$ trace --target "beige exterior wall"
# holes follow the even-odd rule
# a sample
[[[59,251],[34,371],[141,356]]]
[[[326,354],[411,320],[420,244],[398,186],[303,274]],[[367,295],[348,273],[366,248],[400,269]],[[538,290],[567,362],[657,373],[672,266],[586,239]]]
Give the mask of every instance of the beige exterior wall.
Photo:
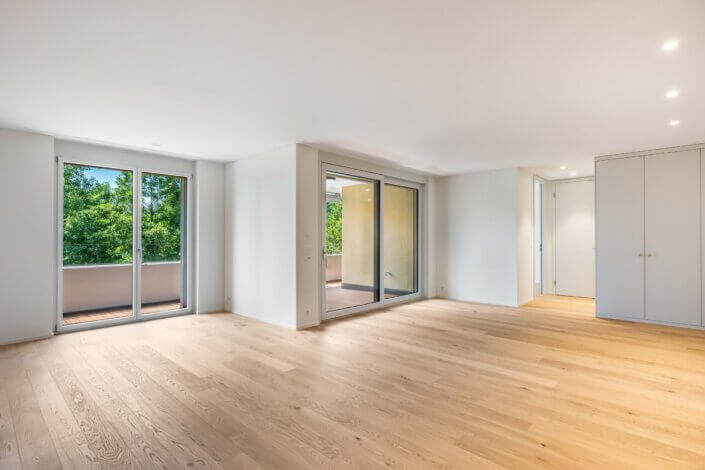
[[[417,236],[415,228],[416,224],[416,190],[387,184],[384,189],[384,242],[385,290],[390,289],[411,292],[415,291],[416,280]]]
[[[342,187],[342,283],[351,284],[362,286],[374,286],[375,219],[374,183],[363,183]]]
[[[417,200],[415,190],[391,185],[385,185],[384,214],[384,245],[385,271],[389,273],[385,277],[385,288],[410,292],[415,291],[416,280],[417,234],[415,229],[417,209]],[[374,286],[374,281],[374,183],[361,183],[342,187],[342,283],[363,286]]]

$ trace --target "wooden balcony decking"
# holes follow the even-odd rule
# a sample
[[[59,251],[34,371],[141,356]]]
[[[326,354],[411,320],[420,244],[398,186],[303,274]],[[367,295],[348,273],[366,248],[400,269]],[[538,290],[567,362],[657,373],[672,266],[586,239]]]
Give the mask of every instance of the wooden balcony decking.
[[[123,306],[111,308],[77,312],[64,313],[62,321],[63,326],[90,322],[111,319],[127,317],[132,316],[132,306]],[[142,315],[182,309],[180,301],[177,299],[169,301],[156,303],[146,304],[142,306],[141,311]]]

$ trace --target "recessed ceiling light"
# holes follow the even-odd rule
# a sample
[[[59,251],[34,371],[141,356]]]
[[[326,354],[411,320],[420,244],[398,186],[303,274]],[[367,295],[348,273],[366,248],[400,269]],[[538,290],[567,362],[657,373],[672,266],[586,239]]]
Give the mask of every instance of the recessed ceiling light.
[[[678,126],[680,123],[680,121],[678,120],[671,120],[669,123],[670,126],[675,127],[673,126]]]
[[[565,170],[567,167],[566,165],[562,165],[559,167],[561,170]]]
[[[669,40],[662,44],[661,49],[663,51],[670,51],[675,50],[678,46],[679,44],[677,40]]]
[[[574,171],[569,174],[572,176],[576,176],[577,173]]]
[[[679,90],[675,89],[672,89],[667,91],[665,96],[668,98],[674,98],[679,96]]]
[[[157,147],[161,147],[162,145],[163,144],[156,142],[151,143],[152,146]]]

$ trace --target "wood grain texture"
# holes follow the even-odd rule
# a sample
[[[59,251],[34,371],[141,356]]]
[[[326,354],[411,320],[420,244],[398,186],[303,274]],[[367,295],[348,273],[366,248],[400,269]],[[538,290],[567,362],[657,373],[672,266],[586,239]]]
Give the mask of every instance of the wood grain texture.
[[[329,322],[310,330],[295,332],[232,314],[186,316],[55,336],[50,339],[0,348],[0,468],[210,468],[214,469],[293,468],[363,469],[380,468],[458,469],[467,468],[705,468],[705,332],[593,318],[594,304],[584,299],[545,296],[521,308],[506,308],[436,299],[398,306],[369,314]]]

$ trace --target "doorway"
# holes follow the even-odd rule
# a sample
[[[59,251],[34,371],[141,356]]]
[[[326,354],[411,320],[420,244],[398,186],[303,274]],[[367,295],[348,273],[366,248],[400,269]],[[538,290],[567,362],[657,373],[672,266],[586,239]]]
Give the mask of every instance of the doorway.
[[[386,304],[420,297],[419,280],[420,267],[419,212],[420,185],[385,177],[381,175],[325,164],[323,170],[324,195],[322,212],[323,254],[322,319],[328,319],[372,309]]]
[[[58,280],[57,331],[68,331],[186,313],[190,311],[188,264],[189,226],[189,190],[190,176],[119,166],[60,160],[58,168]]]

